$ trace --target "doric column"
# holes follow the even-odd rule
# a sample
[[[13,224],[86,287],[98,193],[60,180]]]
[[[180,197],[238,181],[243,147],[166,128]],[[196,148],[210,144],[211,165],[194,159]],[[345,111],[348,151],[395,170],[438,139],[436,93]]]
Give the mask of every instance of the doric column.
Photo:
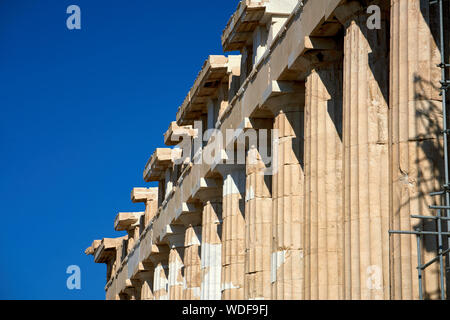
[[[140,296],[141,300],[154,300],[153,288],[154,274],[154,270],[150,271],[145,273],[145,274],[141,276],[141,282],[142,280]]]
[[[186,283],[186,287],[184,291],[183,300],[199,300],[201,297],[201,260],[200,256],[201,244],[201,226],[195,226],[189,225],[186,230],[185,237],[185,242],[184,265],[185,265],[184,274]]]
[[[366,11],[353,1],[353,10],[342,10],[338,17],[345,27],[344,44],[344,81],[343,86],[344,98],[344,192],[345,246],[344,251],[345,273],[345,299],[389,299],[389,163],[388,140],[388,74],[385,67],[389,64],[387,39],[388,33],[385,14],[383,14],[381,29],[368,29]]]
[[[153,294],[154,300],[169,300],[169,254],[167,246],[162,245],[158,246],[159,250],[155,250],[155,253],[150,256],[151,261],[155,267],[153,275]]]
[[[153,300],[169,300],[168,291],[168,272],[169,267],[168,263],[169,255],[169,248],[167,245],[159,243],[160,244],[152,244],[151,251],[149,256],[142,269],[148,270],[148,278],[153,274],[153,281],[147,283],[150,284],[150,288],[152,288]],[[150,295],[148,295],[148,296],[150,300]]]
[[[429,197],[429,193],[438,190],[443,183],[443,159],[442,144],[439,133],[442,129],[442,107],[439,93],[440,69],[436,65],[440,63],[440,55],[435,38],[439,40],[439,31],[435,29],[438,18],[436,14],[436,5],[430,7],[428,0],[391,0],[391,32],[390,91],[391,175],[391,228],[397,230],[412,230],[419,225],[418,221],[410,219],[410,214],[436,215],[427,208],[440,199]],[[415,236],[391,235],[391,264],[392,268],[391,285],[391,299],[418,299],[417,248]],[[434,264],[424,272],[424,296],[431,299],[439,297],[438,264]],[[435,237],[425,237],[423,263],[436,254]]]
[[[222,232],[221,228],[222,216],[222,198],[213,198],[205,202],[203,209],[202,222],[201,256],[201,274],[202,278],[201,283],[201,300],[220,300],[221,298],[221,258],[222,245],[221,236]]]
[[[169,267],[167,261],[162,261],[158,262],[155,268],[154,277],[154,299],[157,300],[168,300],[168,269]]]
[[[176,224],[171,224],[167,226],[167,230],[166,234],[163,238],[163,241],[167,243],[170,249],[169,254],[168,285],[168,294],[169,300],[183,300],[183,291],[185,286],[185,282],[183,274],[184,263],[183,265],[184,253],[185,231],[186,229],[184,225]]]
[[[305,123],[305,246],[305,299],[343,299],[344,272],[343,267],[343,160],[342,125],[342,64],[337,63],[315,69],[308,75],[306,84]]]
[[[245,166],[241,165],[226,165],[223,169],[223,210],[222,247],[222,269],[221,282],[222,300],[240,300],[244,299],[245,248],[245,220],[244,216],[245,204],[245,183],[246,179]]]
[[[263,174],[266,168],[256,147],[248,151],[246,166],[246,183],[245,212],[246,234],[245,238],[246,246],[245,283],[245,299],[256,300],[267,299],[271,299],[270,275],[271,239],[272,206],[271,187],[271,177]]]
[[[194,203],[182,203],[180,208],[177,211],[177,217],[176,222],[184,226],[184,233],[183,237],[184,247],[184,273],[184,281],[185,285],[183,291],[183,300],[199,300],[201,297],[201,258],[200,256],[202,224],[202,207],[198,202]]]
[[[183,300],[183,291],[185,283],[184,278],[182,272],[183,266],[184,247],[177,247],[173,246],[170,251],[169,258],[169,276],[168,280],[169,290],[169,300]]]
[[[303,265],[303,183],[304,179],[303,166],[304,122],[304,82],[292,85],[286,85],[288,91],[295,90],[292,94],[287,94],[277,97],[269,98],[265,104],[269,107],[274,115],[274,133],[279,135],[274,141],[273,152],[275,159],[273,159],[272,194],[273,201],[272,206],[272,246],[271,267],[272,299],[286,300],[293,299],[303,299],[304,274]],[[266,90],[270,96],[269,90],[273,90],[274,86],[278,86],[276,91],[283,91],[285,86],[283,83],[276,83]]]

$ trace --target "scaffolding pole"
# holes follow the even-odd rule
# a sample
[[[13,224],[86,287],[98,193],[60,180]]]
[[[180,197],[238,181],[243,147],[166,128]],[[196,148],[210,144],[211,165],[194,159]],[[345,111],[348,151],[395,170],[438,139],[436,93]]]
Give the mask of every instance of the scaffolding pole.
[[[450,249],[443,250],[443,236],[450,237],[450,232],[442,232],[442,221],[449,221],[449,217],[442,217],[440,208],[437,211],[437,216],[429,216],[411,215],[411,218],[416,219],[424,220],[428,219],[437,221],[437,231],[424,231],[420,227],[413,231],[390,230],[388,234],[411,235],[415,235],[417,240],[417,263],[419,290],[419,299],[423,301],[423,274],[426,268],[427,268],[439,260],[440,295],[442,301],[446,299],[445,292],[445,284],[444,261],[443,257],[450,252]],[[438,239],[438,252],[437,256],[422,265],[422,240],[425,235],[432,236],[436,236]]]

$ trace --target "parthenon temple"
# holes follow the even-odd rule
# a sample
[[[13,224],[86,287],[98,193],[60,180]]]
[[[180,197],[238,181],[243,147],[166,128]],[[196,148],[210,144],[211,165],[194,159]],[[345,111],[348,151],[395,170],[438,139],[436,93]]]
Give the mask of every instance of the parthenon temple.
[[[439,262],[423,270],[417,266],[434,258],[442,247],[447,248],[447,235],[441,244],[435,235],[437,219],[414,219],[413,215],[436,217],[434,206],[444,206],[446,197],[432,195],[445,185],[445,101],[448,97],[442,91],[443,58],[449,58],[449,34],[440,37],[439,6],[427,0],[242,0],[228,22],[221,38],[224,54],[208,57],[164,136],[165,148],[155,149],[143,170],[143,181],[159,187],[138,187],[131,190],[131,202],[145,204],[145,212],[118,212],[114,222],[115,231],[127,231],[125,236],[94,241],[85,253],[107,266],[106,300],[288,300],[419,299],[422,291],[424,299],[439,299],[443,283],[439,275]],[[431,231],[423,237],[389,232],[394,229],[412,232],[418,229]],[[443,1],[444,19],[450,31],[449,1]]]

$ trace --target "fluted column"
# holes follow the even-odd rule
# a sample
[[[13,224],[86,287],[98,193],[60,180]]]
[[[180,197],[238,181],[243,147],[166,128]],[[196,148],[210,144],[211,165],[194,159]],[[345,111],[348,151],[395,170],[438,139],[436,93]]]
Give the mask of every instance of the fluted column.
[[[338,62],[312,71],[306,82],[305,124],[305,250],[305,299],[343,299],[344,280],[343,257],[343,167],[342,118],[342,64]]]
[[[295,299],[303,299],[303,282],[304,278],[303,263],[303,182],[304,178],[303,167],[304,121],[304,95],[295,95],[291,100],[287,95],[284,102],[272,107],[275,115],[274,128],[278,133],[279,138],[275,142],[278,148],[276,166],[273,176],[272,188],[273,205],[272,203],[272,232],[273,238],[272,245],[271,268],[272,298],[284,300]]]
[[[169,290],[169,300],[183,300],[183,292],[185,283],[182,271],[184,264],[183,266],[184,247],[172,247],[169,254],[169,275],[168,282]]]
[[[245,280],[245,299],[256,300],[267,299],[271,299],[270,276],[271,236],[272,209],[271,186],[271,177],[264,175],[265,166],[257,149],[252,147],[248,152],[246,164],[246,175],[245,218],[246,228],[245,245],[246,249]]]
[[[229,165],[224,169],[223,178],[223,218],[222,241],[222,270],[221,281],[222,299],[227,300],[244,300],[245,247],[245,220],[244,216],[245,204],[245,182],[246,180],[245,167],[240,165]]]
[[[200,257],[201,239],[201,232],[202,226],[194,227],[191,225],[187,227],[185,237],[185,243],[184,264],[185,266],[184,273],[186,284],[184,291],[183,300],[199,300],[201,297],[201,261]]]
[[[389,162],[388,139],[388,74],[385,67],[389,65],[387,38],[388,33],[386,20],[384,16],[381,29],[368,30],[367,17],[364,13],[358,13],[345,21],[344,50],[344,150],[344,172],[345,258],[345,299],[389,299]]]
[[[221,238],[222,234],[222,228],[221,224],[222,220],[222,198],[218,199],[212,199],[206,202],[203,208],[202,221],[201,257],[201,274],[202,278],[201,283],[201,300],[221,300],[221,269],[222,265],[221,260],[222,242]]]
[[[392,196],[391,213],[391,228],[398,230],[412,230],[419,225],[417,220],[410,219],[410,214],[436,215],[427,208],[440,199],[429,197],[429,193],[440,189],[443,182],[443,151],[439,133],[442,129],[442,107],[439,94],[440,68],[436,67],[440,60],[440,54],[434,39],[439,39],[439,31],[435,29],[438,18],[435,11],[431,11],[427,0],[391,0],[391,28],[390,95],[391,167],[391,192]],[[391,261],[392,269],[391,286],[391,299],[418,299],[417,253],[416,237],[393,235],[391,240]],[[439,298],[438,265],[434,264],[424,272],[424,298]],[[436,244],[433,237],[425,237],[423,263],[436,254]],[[435,4],[432,9],[437,10]]]
[[[140,296],[141,300],[154,300],[153,290],[153,286],[154,276],[153,272],[146,272],[146,275],[141,278],[142,283]]]
[[[168,300],[168,264],[167,260],[159,261],[156,265],[154,273],[154,299],[157,300]]]

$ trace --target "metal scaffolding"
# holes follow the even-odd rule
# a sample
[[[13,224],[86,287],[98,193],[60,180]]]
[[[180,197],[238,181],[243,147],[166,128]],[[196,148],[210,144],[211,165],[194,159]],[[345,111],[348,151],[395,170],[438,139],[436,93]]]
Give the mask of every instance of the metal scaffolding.
[[[441,190],[430,194],[432,196],[445,196],[445,206],[430,206],[430,210],[436,210],[437,216],[432,216],[410,215],[414,219],[420,219],[422,222],[426,220],[434,220],[437,224],[437,231],[424,231],[420,227],[413,231],[390,230],[388,234],[412,235],[416,235],[417,241],[417,248],[419,292],[420,299],[423,300],[423,273],[426,268],[439,261],[440,291],[441,299],[445,301],[446,297],[445,285],[446,271],[450,269],[444,267],[444,256],[447,255],[447,264],[450,264],[450,250],[449,246],[450,242],[450,191],[449,168],[448,141],[448,137],[450,133],[447,122],[447,91],[450,86],[450,80],[447,79],[447,69],[450,68],[450,64],[446,62],[445,52],[444,17],[444,0],[431,0],[429,5],[438,5],[439,13],[439,30],[440,34],[439,38],[440,44],[441,62],[438,66],[441,70],[441,88],[443,120],[443,130],[441,133],[443,136],[444,158],[444,184]],[[438,251],[435,257],[422,265],[422,240],[425,235],[437,236],[438,242]],[[447,232],[442,232],[442,222],[447,220]],[[443,236],[447,236],[447,249],[443,250]],[[444,217],[441,213],[444,210],[446,213]]]

